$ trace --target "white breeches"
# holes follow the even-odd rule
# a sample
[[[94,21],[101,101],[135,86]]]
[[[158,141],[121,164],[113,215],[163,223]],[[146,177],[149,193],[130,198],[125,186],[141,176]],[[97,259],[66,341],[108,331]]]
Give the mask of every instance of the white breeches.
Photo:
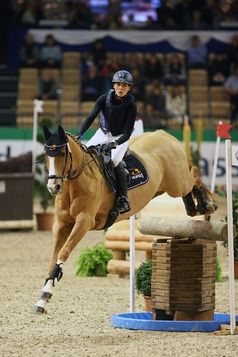
[[[105,134],[104,135],[103,131],[99,128],[91,139],[87,142],[86,146],[88,147],[115,141],[117,139],[122,135],[115,136],[111,136],[113,135],[109,132]],[[128,142],[130,141],[127,141],[120,145],[116,148],[111,150],[111,157],[114,167],[115,167],[121,162],[128,147]]]

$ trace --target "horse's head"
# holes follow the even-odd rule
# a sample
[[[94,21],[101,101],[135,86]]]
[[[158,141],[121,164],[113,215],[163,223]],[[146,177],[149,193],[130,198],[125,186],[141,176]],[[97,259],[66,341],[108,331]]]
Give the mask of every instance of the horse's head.
[[[59,125],[57,130],[55,132],[51,133],[47,126],[44,126],[43,128],[45,140],[45,144],[46,162],[49,172],[47,187],[51,194],[55,195],[62,192],[63,186],[63,181],[66,177],[68,170],[70,170],[70,166],[72,159],[67,137],[65,132],[63,128]]]

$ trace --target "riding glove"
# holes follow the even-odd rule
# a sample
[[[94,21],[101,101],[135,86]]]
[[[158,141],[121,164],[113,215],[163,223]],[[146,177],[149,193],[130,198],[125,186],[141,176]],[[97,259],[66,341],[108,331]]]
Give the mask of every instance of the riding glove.
[[[82,133],[81,135],[78,131],[75,135],[75,138],[79,141],[81,141],[82,135]]]
[[[103,144],[100,146],[100,150],[103,152],[108,152],[117,147],[118,145],[119,144],[115,141],[116,142],[111,142]]]

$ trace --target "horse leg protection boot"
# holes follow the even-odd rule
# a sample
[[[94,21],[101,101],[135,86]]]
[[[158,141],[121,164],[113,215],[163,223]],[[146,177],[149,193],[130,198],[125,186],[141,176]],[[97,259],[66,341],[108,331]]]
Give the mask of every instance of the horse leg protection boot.
[[[194,187],[192,192],[197,200],[197,209],[200,214],[204,214],[207,213],[207,204],[208,204],[206,195],[203,189],[201,188],[196,188]]]
[[[127,191],[128,175],[127,171],[124,166],[123,162],[121,162],[114,168],[119,188],[119,196],[117,200],[117,208],[120,213],[124,213],[129,211],[130,210],[130,206],[129,201],[127,195]]]

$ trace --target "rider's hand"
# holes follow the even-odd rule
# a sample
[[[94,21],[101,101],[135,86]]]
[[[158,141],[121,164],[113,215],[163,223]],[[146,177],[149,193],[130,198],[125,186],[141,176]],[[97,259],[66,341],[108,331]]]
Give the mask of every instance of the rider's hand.
[[[118,146],[117,142],[110,142],[108,143],[103,144],[100,146],[100,150],[103,152],[108,152],[117,147]]]
[[[75,138],[79,141],[81,141],[82,135],[82,133],[81,135],[78,131],[75,135]]]

